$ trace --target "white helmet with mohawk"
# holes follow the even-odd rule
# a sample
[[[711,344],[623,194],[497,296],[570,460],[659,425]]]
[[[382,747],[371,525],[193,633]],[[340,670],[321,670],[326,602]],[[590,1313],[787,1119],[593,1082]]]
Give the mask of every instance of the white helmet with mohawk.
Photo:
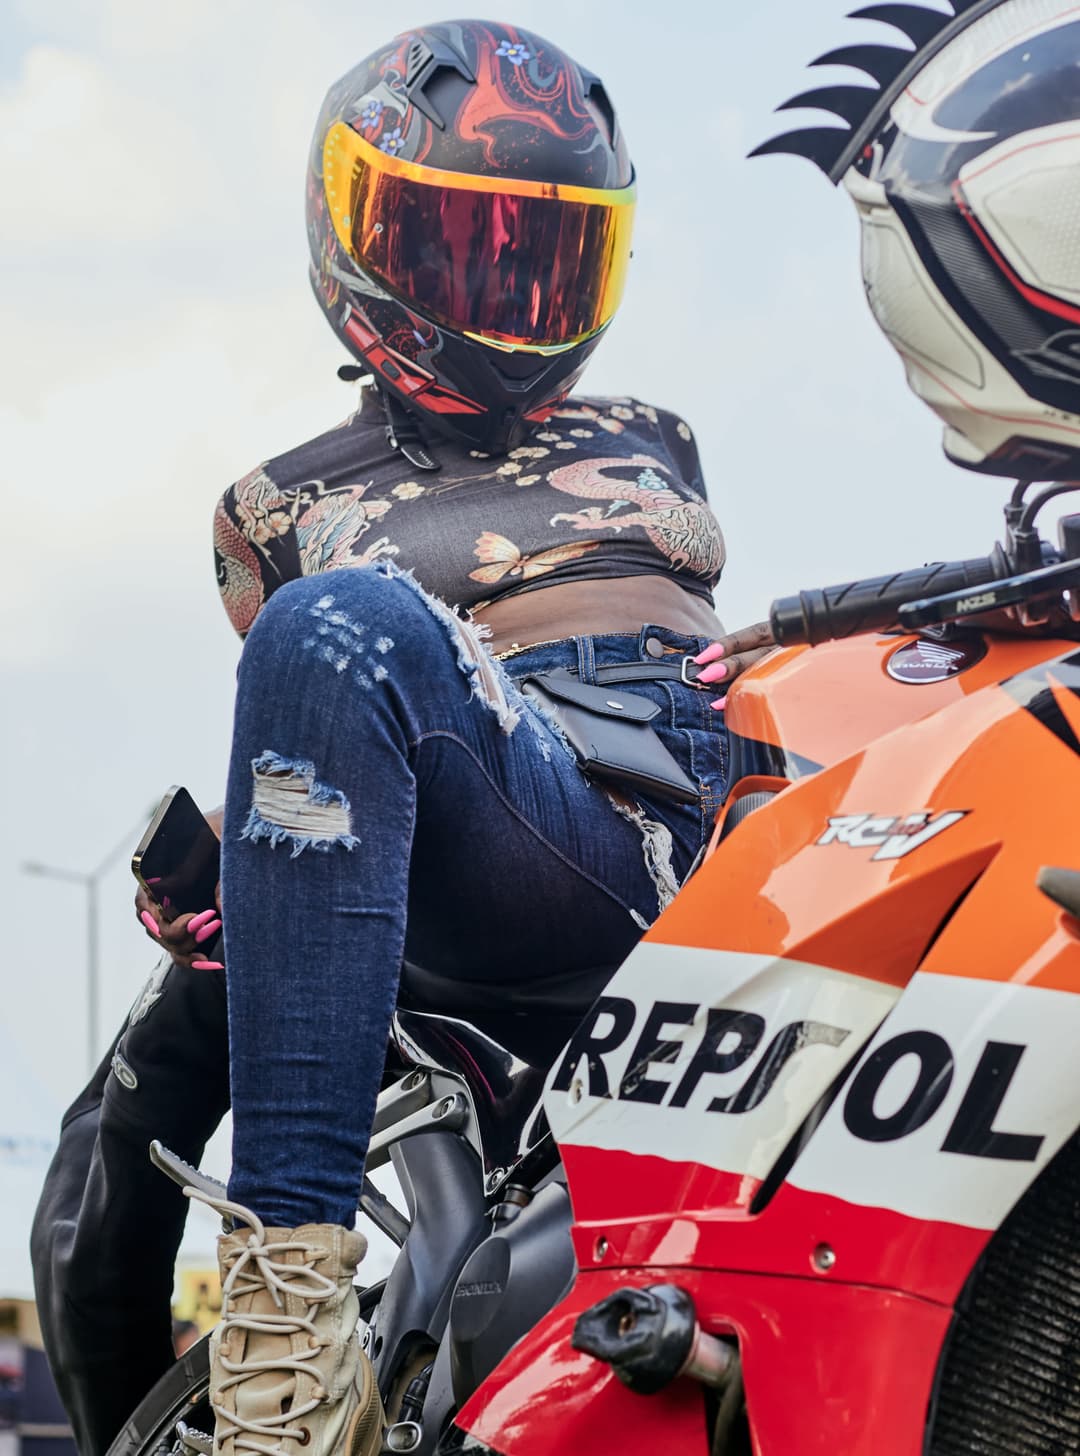
[[[766,142],[753,153],[786,152],[808,157],[851,194],[861,218],[863,277],[874,317],[903,359],[908,383],[945,423],[944,450],[957,463],[983,472],[1031,480],[1080,478],[1080,13],[1066,0],[953,0],[953,14],[906,4],[870,5],[853,16],[885,22],[906,33],[915,49],[857,44],[829,52],[813,63],[856,67],[874,78],[876,86],[833,85],[802,93],[780,108],[810,107],[832,111],[848,125],[805,127]]]

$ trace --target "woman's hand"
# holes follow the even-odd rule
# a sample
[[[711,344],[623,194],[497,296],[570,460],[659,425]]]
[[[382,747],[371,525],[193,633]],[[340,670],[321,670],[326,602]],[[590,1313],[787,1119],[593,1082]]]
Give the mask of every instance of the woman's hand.
[[[777,645],[768,622],[761,622],[726,635],[710,645],[693,660],[704,668],[696,680],[703,683],[723,683],[723,695],[710,704],[715,709],[725,708],[727,691],[738,676],[775,649]]]
[[[221,969],[221,963],[206,960],[205,944],[213,941],[221,929],[221,890],[219,881],[215,893],[215,905],[201,911],[175,915],[157,903],[140,884],[135,897],[136,912],[148,935],[179,964],[199,969]],[[222,830],[223,810],[219,808],[206,814],[207,819],[220,841]]]

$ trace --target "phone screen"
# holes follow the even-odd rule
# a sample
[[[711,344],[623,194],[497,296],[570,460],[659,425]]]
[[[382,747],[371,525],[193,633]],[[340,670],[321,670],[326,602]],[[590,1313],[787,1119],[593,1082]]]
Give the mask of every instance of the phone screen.
[[[132,860],[132,869],[154,900],[174,914],[201,911],[215,906],[215,894],[220,875],[220,845],[216,835],[186,789],[176,786],[164,798]]]

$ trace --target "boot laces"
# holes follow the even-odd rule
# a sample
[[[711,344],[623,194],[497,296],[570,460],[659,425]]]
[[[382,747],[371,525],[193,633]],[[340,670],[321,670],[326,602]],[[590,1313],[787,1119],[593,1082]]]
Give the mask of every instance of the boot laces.
[[[337,1292],[337,1282],[314,1268],[314,1264],[329,1255],[324,1247],[297,1242],[267,1242],[265,1225],[250,1209],[228,1200],[211,1197],[190,1186],[183,1188],[184,1195],[197,1199],[222,1215],[245,1222],[252,1229],[246,1245],[239,1251],[222,1283],[221,1343],[231,1348],[233,1332],[252,1332],[286,1337],[307,1332],[311,1345],[310,1350],[271,1358],[234,1360],[219,1353],[219,1366],[229,1376],[218,1387],[219,1395],[257,1374],[273,1371],[312,1376],[318,1394],[306,1403],[254,1421],[214,1405],[216,1421],[230,1428],[218,1431],[216,1444],[235,1436],[234,1449],[264,1456],[294,1456],[281,1443],[290,1438],[306,1445],[305,1431],[296,1422],[322,1405],[327,1395],[311,1365],[324,1347],[314,1320],[321,1306]],[[281,1314],[247,1314],[232,1307],[235,1300],[268,1289]],[[303,1300],[307,1306],[304,1315],[286,1313],[284,1299],[288,1294]],[[286,1263],[281,1255],[302,1251],[308,1256],[304,1264]]]

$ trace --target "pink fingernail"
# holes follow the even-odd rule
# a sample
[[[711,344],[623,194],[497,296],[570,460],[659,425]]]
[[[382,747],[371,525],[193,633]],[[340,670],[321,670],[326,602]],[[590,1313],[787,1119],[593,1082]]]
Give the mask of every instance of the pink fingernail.
[[[711,644],[698,655],[692,659],[696,664],[709,663],[724,655],[724,648],[720,643]]]
[[[191,964],[193,968],[202,970],[221,969],[225,969],[222,963],[203,960],[192,960]]]
[[[716,710],[721,710],[725,708],[727,699],[725,694],[725,696],[712,701],[709,705]]]
[[[149,912],[144,910],[140,914],[140,919],[148,931],[157,938],[160,938],[161,932],[154,918]]]
[[[217,914],[216,909],[208,909],[194,915],[188,923],[187,929],[190,933],[194,933],[206,925],[208,921],[214,918]]]
[[[222,923],[220,919],[215,919],[205,925],[195,933],[195,938],[197,943],[202,943],[209,939],[218,932],[221,928]]]
[[[719,663],[704,668],[698,676],[698,681],[702,681],[708,683],[721,680],[728,675],[728,665],[724,663]]]
[[[159,876],[157,877],[151,877],[147,878],[145,882],[147,885],[151,885],[160,883],[163,878]]]
[[[163,908],[168,909],[171,907],[171,901],[169,895],[164,895],[162,899],[162,904]]]

